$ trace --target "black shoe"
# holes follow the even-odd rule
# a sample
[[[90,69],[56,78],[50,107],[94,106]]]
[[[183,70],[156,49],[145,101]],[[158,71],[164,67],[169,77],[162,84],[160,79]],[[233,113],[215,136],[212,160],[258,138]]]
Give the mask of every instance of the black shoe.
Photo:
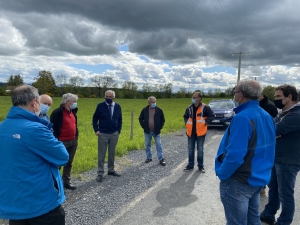
[[[102,182],[103,180],[103,176],[102,175],[98,175],[96,179],[97,182]]]
[[[152,159],[148,158],[145,160],[145,163],[148,163],[152,161]]]
[[[184,169],[185,173],[186,171],[190,171],[194,169],[194,167],[189,166],[188,164]]]
[[[65,183],[64,186],[64,188],[72,190],[75,190],[77,187],[68,183]]]
[[[122,176],[116,172],[109,172],[108,175],[119,177]]]
[[[167,165],[166,164],[165,160],[163,159],[162,159],[158,162],[163,166]]]
[[[274,223],[275,221],[267,217],[266,217],[262,214],[260,214],[260,220],[265,223],[270,225],[274,225]]]
[[[201,173],[205,173],[205,171],[204,167],[199,167],[200,174]]]

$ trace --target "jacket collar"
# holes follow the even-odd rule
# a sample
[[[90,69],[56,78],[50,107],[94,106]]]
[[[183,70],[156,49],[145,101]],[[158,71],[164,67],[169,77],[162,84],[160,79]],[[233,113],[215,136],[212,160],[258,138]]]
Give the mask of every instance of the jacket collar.
[[[259,107],[259,105],[258,100],[250,100],[246,102],[245,102],[237,107],[233,109],[236,114],[240,112],[249,107],[255,106]]]
[[[23,108],[16,106],[12,106],[9,112],[8,113],[7,118],[18,119],[25,119],[29,120],[33,122],[37,122],[42,124],[48,127],[48,129],[51,129],[53,125],[53,124],[43,119],[38,116],[37,116],[33,113]]]

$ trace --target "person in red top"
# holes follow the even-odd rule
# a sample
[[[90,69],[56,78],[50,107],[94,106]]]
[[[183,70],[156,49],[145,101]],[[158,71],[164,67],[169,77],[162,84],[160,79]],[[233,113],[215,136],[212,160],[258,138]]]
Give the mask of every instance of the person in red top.
[[[78,143],[78,138],[77,117],[76,115],[78,110],[77,106],[77,102],[78,98],[76,95],[69,93],[63,95],[62,100],[60,107],[54,110],[51,115],[50,118],[51,123],[53,123],[53,133],[56,138],[60,141],[62,141],[66,148],[69,154],[69,159],[68,163],[64,166],[63,171],[62,180],[63,178],[64,187],[68,189],[75,190],[76,186],[70,184],[72,164],[76,151]]]

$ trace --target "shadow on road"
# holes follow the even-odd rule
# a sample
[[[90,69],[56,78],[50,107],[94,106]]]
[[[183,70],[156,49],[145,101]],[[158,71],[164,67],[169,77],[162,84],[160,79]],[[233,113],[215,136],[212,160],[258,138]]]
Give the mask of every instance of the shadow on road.
[[[175,208],[184,207],[189,205],[196,201],[197,201],[198,197],[197,196],[192,194],[196,180],[197,180],[201,173],[197,170],[197,171],[193,173],[191,177],[188,177],[192,174],[190,172],[186,172],[174,183],[172,183],[168,189],[163,189],[159,191],[158,192],[156,198],[158,202],[159,202],[161,206],[156,208],[153,212],[153,216],[157,217],[161,217],[165,216],[169,214],[171,208]]]

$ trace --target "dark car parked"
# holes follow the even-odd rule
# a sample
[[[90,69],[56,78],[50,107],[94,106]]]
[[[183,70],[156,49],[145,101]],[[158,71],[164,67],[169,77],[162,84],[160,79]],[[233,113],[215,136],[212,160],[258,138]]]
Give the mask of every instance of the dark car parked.
[[[211,126],[229,126],[232,119],[235,115],[234,109],[235,107],[234,101],[233,101],[229,99],[226,99],[222,100],[213,100],[208,104],[214,113],[215,115],[215,119],[208,125]]]

